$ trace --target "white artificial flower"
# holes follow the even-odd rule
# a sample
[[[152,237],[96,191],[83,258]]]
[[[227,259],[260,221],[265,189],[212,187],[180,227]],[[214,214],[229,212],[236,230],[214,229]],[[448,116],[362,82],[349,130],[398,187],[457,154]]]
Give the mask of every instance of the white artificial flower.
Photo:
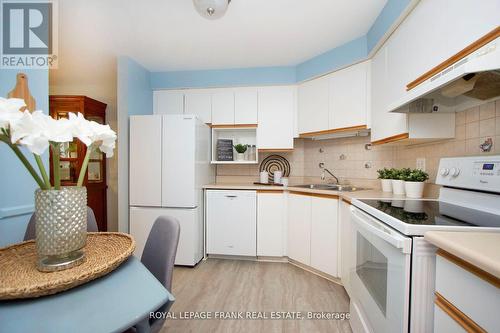
[[[87,146],[92,145],[92,139],[91,139],[93,132],[92,128],[89,121],[85,119],[83,115],[79,112],[77,115],[73,113],[69,113],[69,120],[71,123],[72,133],[73,137],[77,138],[81,141]]]
[[[69,142],[73,141],[73,123],[67,119],[64,118],[56,120],[49,116],[43,114],[43,116],[40,116],[40,122],[46,122],[42,125],[44,134],[50,142],[61,143]]]
[[[49,146],[49,140],[44,131],[48,116],[41,111],[36,111],[32,114],[28,111],[24,111],[21,118],[11,122],[10,126],[11,136],[11,140],[13,144],[19,143],[25,146],[33,153],[39,155],[43,154]]]
[[[111,129],[109,125],[103,125],[93,121],[90,121],[90,126],[92,129],[93,133],[91,138],[92,142],[96,144],[103,153],[105,153],[107,158],[113,157],[113,151],[115,147],[116,137],[117,139],[116,133]]]
[[[20,110],[26,105],[23,99],[11,98],[7,99],[0,97],[0,129],[7,129],[10,127],[10,123],[21,118],[23,114]]]

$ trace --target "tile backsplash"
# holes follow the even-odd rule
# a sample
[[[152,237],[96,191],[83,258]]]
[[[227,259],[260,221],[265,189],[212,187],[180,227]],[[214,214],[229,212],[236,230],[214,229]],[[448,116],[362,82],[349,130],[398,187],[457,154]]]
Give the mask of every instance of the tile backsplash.
[[[290,183],[297,183],[308,181],[320,181],[321,170],[318,166],[321,162],[338,177],[343,181],[347,181],[359,185],[369,185],[373,187],[378,186],[376,170],[385,167],[408,167],[415,168],[417,159],[425,159],[425,169],[429,174],[431,183],[435,179],[440,157],[446,157],[476,155],[500,154],[500,99],[467,110],[456,114],[456,131],[454,139],[410,145],[388,145],[370,146],[370,137],[359,137],[313,141],[305,139],[296,139],[294,143],[295,147],[294,151],[289,153],[277,153],[289,160],[291,167]],[[227,182],[258,181],[259,165],[218,165],[217,170],[217,182]],[[490,152],[481,152],[480,145],[490,138],[493,142],[493,146]],[[271,154],[260,154],[260,160]]]

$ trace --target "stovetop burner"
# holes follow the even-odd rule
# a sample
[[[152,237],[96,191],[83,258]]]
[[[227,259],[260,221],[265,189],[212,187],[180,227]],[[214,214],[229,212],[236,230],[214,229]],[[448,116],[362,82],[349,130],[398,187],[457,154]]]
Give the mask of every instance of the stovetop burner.
[[[489,227],[496,228],[500,227],[500,216],[482,211],[472,209],[434,200],[412,200],[408,199],[398,200],[386,200],[358,199],[362,202],[384,213],[405,223],[413,225],[444,226],[484,227]]]

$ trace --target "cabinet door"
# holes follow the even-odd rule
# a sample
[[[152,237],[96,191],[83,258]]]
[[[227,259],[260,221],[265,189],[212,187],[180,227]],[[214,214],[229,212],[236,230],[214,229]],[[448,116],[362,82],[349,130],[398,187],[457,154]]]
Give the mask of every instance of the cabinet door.
[[[367,75],[369,68],[369,61],[354,65],[336,72],[331,75],[330,84],[329,128],[336,129],[363,125],[367,125],[367,113],[368,109],[367,100]]]
[[[259,121],[257,130],[258,149],[293,149],[294,123],[293,119],[295,103],[295,88],[287,86],[285,87],[268,87],[259,89],[258,115]]]
[[[297,194],[289,194],[288,229],[288,257],[301,263],[308,265],[310,265],[311,223],[311,197]]]
[[[404,133],[408,133],[407,118],[407,114],[388,112],[388,103],[389,99],[388,92],[388,60],[387,47],[382,47],[375,55],[372,60],[371,75],[371,138],[372,142],[400,134]]]
[[[202,122],[207,123],[211,123],[212,119],[212,98],[210,90],[188,90],[185,94],[185,114],[189,114],[196,115]]]
[[[184,114],[184,92],[177,90],[160,90],[153,92],[153,106],[154,114]]]
[[[339,205],[339,210],[338,214],[339,218],[339,238],[338,236],[339,244],[339,255],[337,256],[338,260],[339,274],[342,282],[349,295],[351,291],[349,279],[349,273],[348,268],[350,267],[348,261],[350,257],[350,244],[348,240],[350,237],[350,204],[340,200]]]
[[[235,122],[235,116],[234,112],[235,108],[234,92],[233,89],[221,89],[215,91],[212,95],[212,124],[217,125],[233,125]]]
[[[258,103],[258,99],[257,88],[238,88],[234,90],[234,124],[257,124]]]
[[[305,133],[319,131],[328,129],[329,109],[329,77],[323,77],[300,84],[298,88],[298,123],[299,133]]]
[[[284,241],[283,236],[285,213],[285,205],[283,192],[277,193],[270,191],[264,191],[257,194],[257,256],[273,256],[280,257],[284,255]]]
[[[337,278],[338,275],[338,200],[330,198],[311,197],[311,204],[311,265],[312,267]]]
[[[130,206],[161,206],[162,196],[162,158],[162,117],[158,115],[150,115],[146,116],[130,116],[130,123],[129,164],[129,180]],[[149,146],[149,150],[144,148]]]
[[[207,205],[206,209],[207,233],[207,254],[229,255],[256,256],[256,191],[207,191]]]

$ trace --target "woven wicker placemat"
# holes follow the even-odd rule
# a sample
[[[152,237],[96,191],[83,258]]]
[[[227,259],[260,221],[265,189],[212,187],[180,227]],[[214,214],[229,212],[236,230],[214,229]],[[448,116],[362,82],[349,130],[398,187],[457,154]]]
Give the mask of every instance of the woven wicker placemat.
[[[73,288],[102,276],[112,271],[131,255],[135,248],[135,242],[131,236],[123,233],[103,232],[88,233],[87,244],[84,249],[86,259],[84,263],[71,269],[53,272],[41,272],[36,269],[36,262],[37,258],[34,240],[24,242],[6,247],[0,249],[0,300],[40,297],[53,294]]]

